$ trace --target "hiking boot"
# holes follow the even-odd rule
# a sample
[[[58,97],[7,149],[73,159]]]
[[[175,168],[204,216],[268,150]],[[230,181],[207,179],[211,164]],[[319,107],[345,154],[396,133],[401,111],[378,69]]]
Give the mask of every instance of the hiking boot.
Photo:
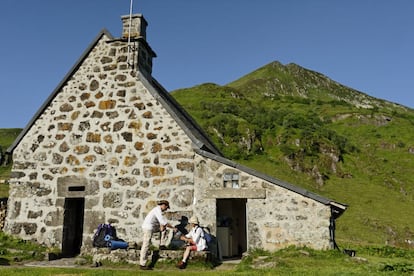
[[[144,266],[140,265],[140,269],[143,270],[152,270],[153,268],[148,266]]]
[[[186,262],[181,261],[175,266],[180,269],[185,269],[186,267]]]

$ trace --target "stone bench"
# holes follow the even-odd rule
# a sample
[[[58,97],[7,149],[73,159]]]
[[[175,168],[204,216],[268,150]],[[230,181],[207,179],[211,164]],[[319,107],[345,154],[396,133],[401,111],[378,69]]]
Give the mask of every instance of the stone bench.
[[[85,251],[80,255],[88,255],[92,256],[93,263],[97,266],[101,265],[103,261],[106,261],[114,263],[123,263],[134,264],[139,265],[140,249],[135,248],[121,249],[112,250],[109,248],[93,248]],[[181,259],[183,255],[184,250],[153,250],[148,257],[148,261],[156,257],[157,262],[170,261],[177,261]],[[199,261],[212,262],[212,256],[210,251],[199,251],[197,252],[191,252],[190,256],[190,260],[195,260]]]

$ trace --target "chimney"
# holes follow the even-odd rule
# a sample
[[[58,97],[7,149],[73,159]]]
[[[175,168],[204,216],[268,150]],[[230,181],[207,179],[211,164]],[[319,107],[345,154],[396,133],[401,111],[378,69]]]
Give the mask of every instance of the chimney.
[[[128,45],[130,53],[128,58],[128,62],[132,68],[136,69],[143,74],[146,78],[151,79],[152,69],[152,60],[156,55],[149,45],[146,40],[146,28],[148,24],[144,18],[142,14],[135,14],[131,15],[125,15],[121,17],[123,26],[122,35],[122,39],[128,41],[132,45]]]
[[[132,38],[142,38],[146,41],[146,32],[147,22],[144,18],[142,14],[135,14],[131,15],[126,15],[121,17],[122,19],[123,28],[122,33],[122,37],[126,39],[129,37]],[[130,36],[127,35],[130,34]]]

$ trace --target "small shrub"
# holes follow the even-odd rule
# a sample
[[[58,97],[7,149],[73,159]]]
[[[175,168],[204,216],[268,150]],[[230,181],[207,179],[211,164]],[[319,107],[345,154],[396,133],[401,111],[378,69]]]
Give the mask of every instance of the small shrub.
[[[393,264],[384,264],[382,268],[380,268],[380,271],[384,272],[388,272],[405,273],[410,273],[414,272],[414,265],[409,263],[397,263]]]

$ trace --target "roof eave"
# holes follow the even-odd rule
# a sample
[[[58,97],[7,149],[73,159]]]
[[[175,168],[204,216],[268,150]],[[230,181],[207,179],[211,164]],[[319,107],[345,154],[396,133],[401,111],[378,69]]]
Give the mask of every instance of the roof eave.
[[[286,189],[312,199],[325,205],[330,206],[335,209],[338,215],[335,217],[339,217],[346,209],[347,205],[336,202],[330,199],[326,198],[302,188],[293,185],[289,183],[259,172],[251,168],[247,167],[235,162],[220,156],[201,150],[196,150],[197,153],[208,158],[212,159],[224,164],[260,178],[278,186],[282,187]]]
[[[138,78],[142,81],[149,91],[163,106],[170,113],[192,141],[195,148],[198,149],[213,153],[219,156],[223,156],[219,149],[216,147],[209,137],[204,131],[196,122],[186,111],[168,92],[157,80],[153,78],[150,80],[146,79],[142,74],[138,74]]]
[[[70,78],[79,67],[84,60],[95,46],[101,38],[101,37],[105,35],[112,39],[113,39],[112,35],[105,29],[102,29],[96,37],[90,44],[80,57],[75,63],[62,80],[48,97],[30,120],[25,127],[14,141],[6,151],[7,154],[11,154],[34,123],[37,120],[57,94]]]

